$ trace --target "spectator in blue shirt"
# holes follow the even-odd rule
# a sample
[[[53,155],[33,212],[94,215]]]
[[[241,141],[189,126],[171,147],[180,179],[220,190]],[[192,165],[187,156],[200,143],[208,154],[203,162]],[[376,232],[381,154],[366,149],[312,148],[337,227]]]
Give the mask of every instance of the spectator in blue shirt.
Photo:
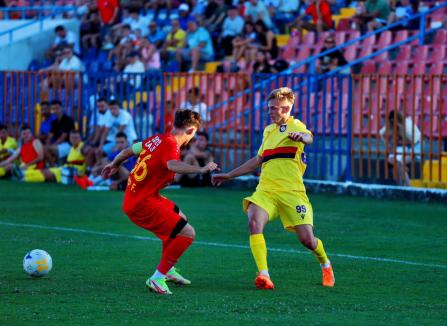
[[[154,45],[159,49],[161,48],[166,38],[166,34],[160,29],[158,27],[155,21],[152,21],[149,25],[149,32],[147,37],[150,43]]]
[[[209,61],[213,59],[214,55],[214,51],[211,37],[208,31],[202,27],[198,27],[197,23],[194,19],[188,22],[188,28],[185,43],[185,47],[178,49],[176,54],[178,62],[181,68],[183,61],[191,61],[191,67],[190,72],[197,71],[198,65],[200,61]]]
[[[244,22],[243,18],[239,15],[237,7],[231,6],[228,10],[228,15],[225,19],[223,23],[222,31],[221,36],[221,48],[225,55],[228,56],[232,54],[233,49],[232,42],[235,37],[241,35],[244,26]]]
[[[178,9],[179,11],[179,16],[178,21],[179,19],[181,29],[186,30],[188,27],[188,22],[195,19],[190,13],[190,9],[188,4],[184,3],[180,5]]]
[[[51,113],[50,103],[47,101],[43,101],[40,103],[41,119],[41,124],[39,132],[40,137],[41,141],[45,143],[48,135],[50,131],[52,122],[56,117],[56,115]]]

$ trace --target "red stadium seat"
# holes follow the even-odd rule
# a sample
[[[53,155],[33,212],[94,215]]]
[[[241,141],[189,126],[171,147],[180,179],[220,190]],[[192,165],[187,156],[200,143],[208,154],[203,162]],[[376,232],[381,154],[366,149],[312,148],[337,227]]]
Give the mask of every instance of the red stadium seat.
[[[416,48],[416,52],[414,57],[414,61],[417,62],[424,61],[428,59],[429,47],[430,46],[424,45],[423,45]]]
[[[391,74],[392,69],[391,62],[389,61],[380,61],[377,63],[378,65],[377,73],[380,74]]]
[[[361,73],[364,74],[374,74],[375,72],[375,62],[371,61],[366,61],[362,63]]]
[[[373,52],[373,45],[362,45],[360,49],[360,51],[359,58],[363,58],[369,55]]]
[[[446,49],[445,45],[433,45],[432,48],[432,52],[431,61],[434,63],[441,62],[442,60],[443,62],[446,57]]]
[[[345,43],[347,34],[343,31],[337,31],[335,34],[335,40],[337,45],[341,45],[341,44]]]
[[[443,29],[439,29],[436,33],[435,38],[434,36],[433,44],[444,45],[446,45],[447,43],[447,30]]]
[[[426,72],[426,62],[424,61],[415,61],[415,64],[414,64],[412,73],[415,74],[425,74]]]
[[[409,62],[407,61],[399,61],[396,66],[395,73],[395,74],[402,75],[408,74],[409,68]]]
[[[408,45],[404,45],[404,46],[399,47],[399,52],[397,55],[396,60],[399,61],[406,60],[410,60],[411,56],[412,46]]]
[[[373,58],[372,59],[372,60],[379,61],[385,61],[389,59],[388,51],[386,51],[378,55]]]
[[[376,35],[372,35],[372,36],[366,38],[362,41],[361,45],[362,47],[369,46],[374,46],[376,41],[375,36]]]
[[[401,30],[396,32],[394,40],[394,43],[397,43],[406,40],[408,38],[409,34],[408,30]]]
[[[340,20],[336,28],[337,31],[346,31],[351,30],[351,19],[347,18],[345,18]]]
[[[349,62],[355,60],[357,56],[357,49],[355,45],[350,45],[344,49],[344,55],[347,61]]]
[[[392,33],[389,31],[385,31],[381,33],[379,39],[377,43],[377,48],[380,49],[390,45],[392,40]]]
[[[305,44],[309,46],[314,46],[316,43],[316,34],[313,32],[308,32],[304,37],[303,44]]]

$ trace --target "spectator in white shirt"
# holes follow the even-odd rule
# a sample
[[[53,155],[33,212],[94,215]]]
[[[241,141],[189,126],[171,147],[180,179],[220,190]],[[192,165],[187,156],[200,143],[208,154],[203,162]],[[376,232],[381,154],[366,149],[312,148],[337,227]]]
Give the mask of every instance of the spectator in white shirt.
[[[145,68],[144,63],[140,60],[139,56],[139,52],[134,51],[129,54],[128,59],[128,63],[125,67],[123,71],[124,73],[135,74],[140,74],[145,72]],[[123,77],[128,83],[130,85],[134,88],[137,89],[141,86],[142,79],[141,75],[124,75]]]
[[[262,20],[267,27],[271,29],[274,27],[269,13],[267,8],[263,2],[258,0],[250,0],[245,6],[245,16],[250,18],[250,21],[254,23],[260,19]]]
[[[59,70],[64,71],[71,71],[80,72],[84,70],[83,64],[79,58],[73,54],[73,50],[69,47],[67,47],[63,49],[61,59],[62,57],[62,59],[58,66]]]
[[[237,7],[231,6],[228,10],[228,15],[225,19],[223,23],[221,38],[221,48],[226,56],[231,55],[233,50],[232,43],[233,39],[237,36],[241,35],[244,24],[244,20],[238,13]]]
[[[60,50],[68,46],[72,48],[75,53],[79,54],[80,52],[79,40],[77,36],[72,31],[68,31],[64,26],[60,25],[55,28],[56,38],[55,38],[52,46],[47,54],[50,59],[53,59]]]
[[[108,104],[109,106],[111,115],[108,115],[105,120],[105,130],[102,138],[100,143],[100,147],[104,153],[109,154],[111,153],[115,146],[116,133],[120,132],[124,132],[126,135],[130,146],[137,138],[137,136],[135,128],[133,119],[130,113],[120,108],[118,100],[110,100]]]
[[[203,102],[201,102],[201,97],[200,90],[198,87],[194,87],[188,91],[188,97],[186,102],[181,103],[180,108],[180,110],[184,110],[187,109],[195,111],[199,113],[201,117],[204,124],[210,120],[209,115],[207,111],[207,105]]]

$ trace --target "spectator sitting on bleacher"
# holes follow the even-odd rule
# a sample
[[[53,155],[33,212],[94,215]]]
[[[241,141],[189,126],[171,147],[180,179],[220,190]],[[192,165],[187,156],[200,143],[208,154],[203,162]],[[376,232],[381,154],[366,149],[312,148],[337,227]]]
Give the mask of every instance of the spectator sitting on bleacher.
[[[41,120],[39,132],[39,136],[40,140],[44,143],[46,143],[46,140],[51,129],[51,125],[52,121],[56,118],[56,116],[53,112],[52,114],[50,104],[48,101],[42,101],[40,104],[40,112]]]
[[[63,165],[46,169],[41,170],[42,176],[42,180],[40,181],[55,182],[59,183],[63,182],[62,177],[64,172],[68,173],[67,177],[71,179],[75,175],[84,175],[86,169],[85,148],[78,130],[72,129],[69,135],[70,146],[66,161]]]
[[[194,87],[191,89],[189,89],[187,97],[187,101],[180,104],[180,110],[184,110],[187,109],[195,111],[199,113],[204,123],[210,120],[209,117],[207,110],[207,104],[201,101],[201,96],[199,87]]]
[[[329,2],[326,0],[311,0],[311,1],[304,14],[298,16],[292,25],[296,24],[296,27],[301,31],[304,29],[310,31],[315,31],[319,33],[325,31],[327,31],[333,28],[332,14]],[[312,22],[303,19],[308,15],[312,17]]]
[[[82,177],[75,178],[76,183],[83,188],[87,188],[91,186],[105,186],[106,189],[115,190],[125,190],[127,179],[136,162],[137,158],[133,156],[123,163],[116,174],[111,177],[111,179],[103,179],[101,175],[102,169],[109,163],[124,149],[129,147],[130,145],[127,140],[127,135],[123,132],[117,132],[115,139],[116,146],[112,152],[97,162],[93,168],[91,174],[88,178]]]
[[[245,17],[247,17],[250,21],[254,23],[258,21],[258,20],[262,20],[266,26],[270,29],[274,27],[269,13],[267,8],[263,2],[264,1],[255,0],[251,0],[245,4]]]
[[[269,54],[268,52],[261,51],[257,51],[256,59],[253,64],[253,73],[272,73],[274,72],[273,68],[270,63],[270,59]]]
[[[5,160],[9,157],[14,154],[14,153],[17,148],[17,142],[15,138],[11,136],[8,135],[8,131],[6,125],[2,124],[0,124],[0,162],[4,161]],[[1,173],[0,176],[2,176]]]
[[[232,42],[236,37],[241,35],[244,25],[244,21],[242,17],[238,13],[237,7],[231,5],[228,10],[228,15],[225,19],[223,23],[222,32],[220,36],[220,48],[224,55],[228,56],[232,55],[233,51],[233,47]]]
[[[62,51],[62,57],[61,55],[62,60],[60,62],[57,68],[61,71],[67,71],[80,72],[84,70],[84,67],[80,59],[75,55],[74,55],[73,51],[71,47],[65,47]]]
[[[52,46],[47,53],[47,58],[54,59],[61,50],[66,47],[71,47],[75,53],[80,54],[80,49],[78,39],[74,32],[67,30],[63,25],[58,25],[55,29],[56,36]]]
[[[133,142],[137,139],[137,135],[135,129],[133,119],[130,113],[120,108],[118,100],[113,99],[108,102],[111,115],[108,116],[105,122],[105,129],[101,139],[97,159],[98,161],[102,156],[102,152],[108,155],[112,152],[116,145],[115,140],[116,134],[119,132],[123,132],[126,134],[129,144],[133,144]]]
[[[51,103],[51,108],[52,112],[57,116],[51,123],[50,131],[47,138],[45,146],[45,158],[47,162],[50,166],[54,166],[57,160],[64,159],[68,155],[70,148],[69,139],[69,135],[70,131],[74,129],[74,123],[72,119],[62,111],[62,103],[58,100],[53,100]]]
[[[148,34],[148,20],[142,17],[140,14],[138,9],[133,9],[129,11],[129,16],[125,22],[128,26],[129,25],[133,33],[138,29],[140,30],[143,37],[146,37]]]
[[[145,72],[146,71],[145,66],[141,60],[140,61],[140,56],[138,52],[134,51],[128,55],[128,62],[123,71],[125,73],[136,74],[140,74]],[[131,89],[139,89],[141,85],[142,79],[143,78],[139,75],[123,75],[123,80],[128,82],[127,83],[133,88]]]
[[[252,57],[255,58],[257,51],[264,51],[270,54],[270,59],[276,59],[278,55],[279,49],[277,43],[276,37],[272,30],[271,30],[264,24],[262,20],[258,20],[255,24],[255,31],[257,35],[258,44],[254,45],[254,53]]]
[[[388,24],[391,24],[399,20],[407,18],[413,15],[417,14],[418,10],[419,0],[414,1],[406,0],[401,0],[396,3],[396,1],[390,1],[390,8],[391,12],[388,19]],[[406,23],[396,29],[416,29],[418,26],[418,19]],[[372,24],[371,29],[379,28],[373,25]]]
[[[185,42],[185,47],[181,49],[178,49],[176,54],[178,62],[181,68],[184,61],[191,61],[191,69],[188,71],[192,72],[197,71],[198,67],[200,61],[208,61],[212,60],[214,55],[214,51],[210,34],[206,29],[202,27],[198,27],[196,20],[190,20],[188,23],[188,29]]]
[[[81,41],[83,49],[94,48],[98,49],[100,46],[101,21],[101,20],[96,9],[88,12],[82,19],[80,29]]]
[[[178,19],[173,19],[171,22],[171,29],[166,38],[166,40],[163,45],[161,51],[161,55],[162,59],[165,63],[175,59],[177,49],[183,49],[186,36],[186,32],[180,28],[180,24]]]
[[[191,145],[189,149],[183,159],[183,162],[192,165],[203,167],[208,163],[213,161],[213,156],[211,152],[208,147],[209,136],[206,132],[197,131],[195,141]],[[210,172],[205,174],[175,174],[175,181],[179,183],[181,186],[188,187],[196,187],[211,186],[211,176]]]
[[[0,163],[0,176],[4,176],[7,174],[12,173],[14,177],[20,180],[31,182],[40,181],[40,176],[36,181],[36,174],[40,174],[39,169],[44,168],[44,153],[43,146],[39,139],[35,138],[29,125],[23,125],[21,128],[21,136],[20,147],[10,156],[5,160]],[[15,162],[20,158],[20,163],[18,166]]]
[[[402,114],[396,110],[391,110],[388,115],[384,126],[380,129],[379,133],[385,143],[388,152],[387,163],[393,165],[393,173],[395,181],[397,185],[406,186],[410,186],[410,181],[406,165],[412,162],[413,154],[415,154],[414,158],[419,160],[421,151],[421,133],[416,124],[412,121],[411,117],[404,118]]]
[[[136,37],[129,24],[125,24],[123,25],[119,25],[114,27],[113,30],[118,29],[119,44],[122,45],[130,41],[132,42],[136,40]]]
[[[203,26],[206,26],[206,28],[210,33],[214,35],[214,33],[219,34],[222,29],[222,25],[227,13],[227,7],[224,0],[209,0],[206,9],[205,7]]]
[[[367,27],[369,31],[386,25],[390,14],[390,8],[387,0],[367,0],[364,6],[365,7],[365,11],[361,13],[354,16],[354,20],[357,24],[358,28],[361,32],[365,32]]]
[[[348,63],[343,54],[340,50],[336,50],[319,58],[318,65],[316,68],[317,73],[324,74],[339,67],[343,66],[348,64]],[[320,53],[322,53],[337,46],[336,44],[334,34],[329,34],[324,41],[324,45],[321,49]],[[349,69],[348,72],[349,74]]]
[[[149,32],[147,36],[148,39],[150,43],[155,45],[157,49],[161,48],[166,38],[166,34],[158,27],[156,21],[152,21],[149,25]]]
[[[246,22],[243,29],[243,33],[241,36],[237,36],[232,42],[233,48],[233,60],[238,63],[243,57],[246,61],[250,61],[250,53],[255,45],[258,44],[257,35],[254,29],[254,25],[250,22]]]
[[[143,39],[140,47],[141,59],[145,67],[145,71],[148,72],[155,72],[160,70],[161,66],[160,53],[156,47],[156,46],[150,43],[147,39]]]
[[[188,23],[193,20],[195,21],[195,17],[190,14],[190,9],[188,4],[184,3],[178,7],[179,13],[179,18],[178,18],[180,25],[181,28],[186,31],[188,28]]]

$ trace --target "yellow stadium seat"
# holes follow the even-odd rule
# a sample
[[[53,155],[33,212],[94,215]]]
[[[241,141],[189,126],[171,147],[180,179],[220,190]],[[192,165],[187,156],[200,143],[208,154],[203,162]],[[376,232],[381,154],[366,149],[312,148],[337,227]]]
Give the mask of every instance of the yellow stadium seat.
[[[41,122],[41,108],[39,103],[38,102],[35,106],[34,111],[34,118],[35,116],[34,123],[34,129],[36,134],[40,134],[39,133]]]
[[[281,35],[276,35],[277,43],[278,46],[280,47],[285,46],[288,42],[290,38],[290,35],[286,34],[279,34]]]
[[[342,16],[344,18],[348,18],[354,16],[356,13],[356,9],[354,8],[341,8],[340,12],[340,16]]]
[[[431,160],[433,161],[428,160],[424,162],[423,167],[423,181],[432,183],[447,182],[447,152],[443,152],[441,156],[441,162],[438,160]],[[431,169],[431,175],[429,174]]]
[[[425,188],[426,186],[424,182],[422,181],[424,180],[418,179],[411,179],[410,182],[410,186],[412,187],[421,188]]]
[[[207,62],[205,65],[205,71],[209,73],[213,73],[216,72],[217,67],[222,63],[217,61],[213,61],[211,62]]]

